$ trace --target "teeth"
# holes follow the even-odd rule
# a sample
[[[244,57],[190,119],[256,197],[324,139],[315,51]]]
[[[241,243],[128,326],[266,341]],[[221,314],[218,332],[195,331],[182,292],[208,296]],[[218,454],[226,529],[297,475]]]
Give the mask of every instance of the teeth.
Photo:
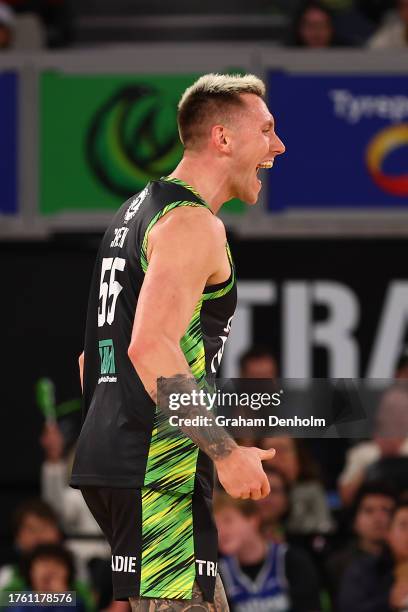
[[[273,161],[268,161],[258,164],[258,168],[268,169],[272,168],[273,165]]]

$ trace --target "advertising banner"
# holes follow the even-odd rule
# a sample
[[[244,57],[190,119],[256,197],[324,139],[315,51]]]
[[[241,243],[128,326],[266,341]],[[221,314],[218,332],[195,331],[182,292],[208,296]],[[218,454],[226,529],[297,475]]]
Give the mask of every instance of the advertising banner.
[[[17,213],[18,204],[17,199],[17,164],[18,139],[17,120],[17,100],[18,78],[16,73],[12,72],[0,72],[0,182],[1,186],[0,195],[0,214],[8,215],[12,215]]]
[[[269,105],[276,119],[276,128],[287,148],[286,154],[278,163],[270,180],[268,207],[271,211],[319,209],[383,209],[408,209],[408,76],[392,76],[291,74],[279,71],[271,71],[268,76]]]
[[[178,134],[176,119],[178,101],[182,93],[199,75],[195,74],[159,75],[71,75],[50,71],[42,74],[40,85],[40,106],[41,118],[40,141],[40,212],[47,215],[64,212],[99,212],[117,209],[120,204],[144,187],[148,181],[170,173],[181,159],[182,149]],[[229,210],[240,211],[244,205],[239,202],[228,204]]]

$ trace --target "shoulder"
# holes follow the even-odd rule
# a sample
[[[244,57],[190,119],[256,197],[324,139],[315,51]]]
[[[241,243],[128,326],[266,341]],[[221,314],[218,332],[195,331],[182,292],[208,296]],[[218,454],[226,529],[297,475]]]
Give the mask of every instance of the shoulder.
[[[225,228],[221,220],[216,217],[209,209],[202,206],[178,206],[166,214],[156,223],[151,232],[150,238],[155,244],[159,241],[168,241],[177,242],[181,240],[184,242],[191,242],[197,245],[204,243],[220,244],[225,245],[226,237]]]

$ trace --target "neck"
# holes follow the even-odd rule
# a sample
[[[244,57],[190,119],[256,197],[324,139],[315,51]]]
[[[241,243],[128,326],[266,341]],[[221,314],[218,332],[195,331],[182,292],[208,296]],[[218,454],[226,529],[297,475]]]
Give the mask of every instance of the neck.
[[[376,555],[380,554],[383,548],[383,544],[381,542],[365,539],[363,539],[363,538],[359,540],[359,548],[365,552],[370,553],[368,554]]]
[[[196,190],[209,206],[216,215],[223,204],[234,196],[229,185],[224,163],[209,156],[205,152],[195,153],[188,152],[183,158],[175,169],[169,176],[172,178],[176,178],[190,185]]]
[[[267,541],[280,542],[284,540],[282,526],[277,522],[268,521],[263,523],[262,528],[262,532]]]
[[[264,560],[266,553],[266,544],[264,540],[260,535],[256,535],[247,542],[242,545],[237,555],[239,563],[243,565],[249,565],[258,563]]]

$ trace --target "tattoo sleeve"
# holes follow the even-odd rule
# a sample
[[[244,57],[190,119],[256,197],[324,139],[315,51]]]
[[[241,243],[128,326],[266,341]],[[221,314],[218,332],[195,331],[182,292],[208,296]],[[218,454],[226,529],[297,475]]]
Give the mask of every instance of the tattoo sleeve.
[[[176,414],[181,422],[179,429],[186,435],[214,461],[227,457],[237,445],[225,428],[217,424],[213,417],[213,413],[209,411],[205,402],[200,399],[200,390],[195,379],[187,375],[180,374],[170,378],[160,377],[157,382],[157,390],[151,391],[150,395],[161,411],[169,417],[174,416],[175,412],[171,407],[171,398],[183,396],[187,401],[182,402],[178,405]],[[202,417],[197,419],[200,424],[195,426],[183,424],[185,419],[191,420],[195,417]]]

